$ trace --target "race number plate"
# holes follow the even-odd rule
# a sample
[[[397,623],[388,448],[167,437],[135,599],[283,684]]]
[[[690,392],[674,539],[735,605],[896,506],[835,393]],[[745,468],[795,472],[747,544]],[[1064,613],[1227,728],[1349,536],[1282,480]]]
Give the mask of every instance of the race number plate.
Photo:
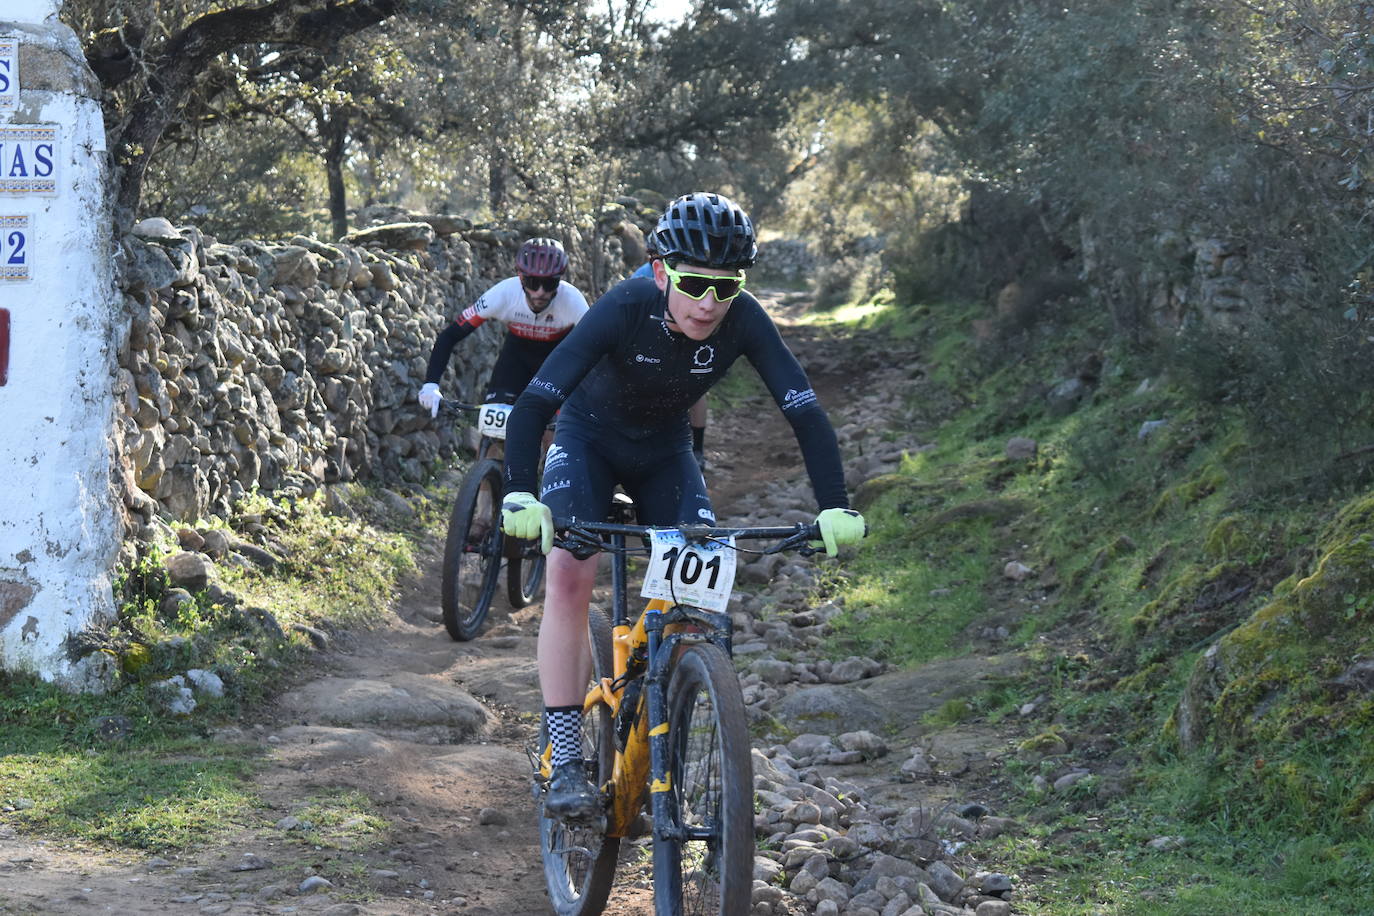
[[[646,598],[657,598],[719,612],[725,611],[731,594],[736,567],[736,554],[733,538],[724,538],[717,542],[695,543],[689,544],[681,533],[675,530],[662,529],[649,531],[652,552],[641,595]]]
[[[478,420],[480,434],[491,438],[504,440],[506,436],[506,426],[509,415],[513,408],[508,404],[491,403],[482,405],[479,411]]]

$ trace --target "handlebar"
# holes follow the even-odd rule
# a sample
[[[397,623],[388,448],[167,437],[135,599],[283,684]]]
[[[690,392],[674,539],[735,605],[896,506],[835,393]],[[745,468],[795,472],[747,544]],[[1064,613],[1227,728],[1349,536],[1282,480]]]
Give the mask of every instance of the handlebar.
[[[738,540],[759,540],[778,539],[778,543],[761,550],[749,550],[745,552],[767,555],[795,549],[804,556],[817,551],[808,544],[822,540],[818,525],[799,523],[789,526],[759,527],[717,527],[695,524],[647,526],[585,521],[574,518],[555,517],[553,521],[556,534],[555,543],[566,549],[585,546],[596,546],[602,549],[612,549],[601,535],[621,535],[631,537],[646,537],[652,530],[670,530],[678,532],[688,541],[709,541],[732,537]]]
[[[449,399],[441,399],[440,406],[441,411],[448,412],[458,412],[462,411],[473,412],[480,410],[485,405],[479,404],[471,404]]]
[[[515,398],[506,398],[504,399],[496,399],[478,404],[472,404],[449,399],[440,399],[440,413],[446,414],[455,414],[461,412],[477,413],[485,407],[494,405],[513,409]],[[550,430],[554,429],[556,417],[549,421],[546,428]]]

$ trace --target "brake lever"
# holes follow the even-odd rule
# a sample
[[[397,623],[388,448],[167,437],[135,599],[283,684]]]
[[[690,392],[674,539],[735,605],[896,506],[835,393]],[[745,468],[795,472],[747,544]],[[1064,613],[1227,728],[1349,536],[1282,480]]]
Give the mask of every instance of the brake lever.
[[[807,557],[819,552],[818,548],[810,547],[809,542],[814,539],[815,535],[810,526],[799,524],[797,532],[777,544],[774,548],[769,550],[768,553],[779,553],[789,550],[795,550],[800,556]]]

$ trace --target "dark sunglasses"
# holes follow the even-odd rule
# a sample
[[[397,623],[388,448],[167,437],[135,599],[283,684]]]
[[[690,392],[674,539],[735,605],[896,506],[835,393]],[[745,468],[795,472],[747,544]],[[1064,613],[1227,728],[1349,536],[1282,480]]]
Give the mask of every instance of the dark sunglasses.
[[[553,291],[557,290],[561,281],[561,276],[551,276],[541,277],[521,275],[520,279],[523,287],[528,290],[533,291],[543,290],[544,291]]]
[[[688,272],[678,271],[664,262],[664,268],[674,287],[688,298],[698,301],[704,298],[708,291],[714,290],[716,300],[723,303],[731,300],[741,292],[745,282],[743,271],[734,276],[720,276]]]

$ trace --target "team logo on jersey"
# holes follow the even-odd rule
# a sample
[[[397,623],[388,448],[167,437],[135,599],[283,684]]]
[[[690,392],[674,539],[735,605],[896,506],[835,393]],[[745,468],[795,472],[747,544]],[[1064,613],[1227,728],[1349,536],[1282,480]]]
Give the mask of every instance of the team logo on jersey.
[[[546,476],[551,471],[565,463],[568,456],[564,448],[556,443],[552,443],[549,448],[546,455],[544,468]]]
[[[709,373],[713,371],[714,347],[710,345],[703,345],[698,347],[693,356],[693,367],[690,371],[695,374]]]
[[[561,399],[564,395],[560,388],[550,382],[540,378],[536,377],[529,382],[529,387],[543,390],[548,392]]]
[[[658,364],[663,361],[659,358],[650,357],[642,354],[636,354],[635,361],[638,362],[652,364]]]
[[[794,389],[789,389],[784,396],[782,406],[783,410],[795,409],[805,407],[815,403],[817,399],[814,389],[808,389],[801,391]]]

